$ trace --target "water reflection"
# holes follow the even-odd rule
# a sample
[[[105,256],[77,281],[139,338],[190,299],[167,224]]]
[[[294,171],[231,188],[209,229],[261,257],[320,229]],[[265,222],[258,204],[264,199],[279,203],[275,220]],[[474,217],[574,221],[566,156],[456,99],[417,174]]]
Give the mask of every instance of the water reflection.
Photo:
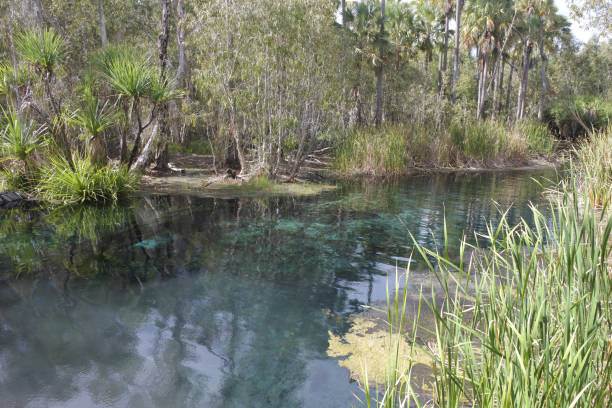
[[[144,196],[128,207],[65,209],[46,211],[18,209],[0,213],[0,399],[7,407],[64,406],[160,407],[175,406],[239,407],[349,407],[357,403],[351,393],[359,393],[344,370],[326,356],[329,330],[342,335],[348,328],[347,317],[365,304],[383,298],[387,273],[405,265],[411,251],[409,230],[419,242],[432,247],[443,233],[443,219],[446,214],[450,243],[457,243],[461,236],[485,231],[486,223],[500,217],[494,199],[504,208],[514,203],[508,215],[512,223],[527,215],[527,202],[539,199],[540,187],[530,179],[534,174],[513,173],[463,176],[445,175],[412,178],[391,183],[346,183],[337,190],[308,198],[213,199],[184,196]]]

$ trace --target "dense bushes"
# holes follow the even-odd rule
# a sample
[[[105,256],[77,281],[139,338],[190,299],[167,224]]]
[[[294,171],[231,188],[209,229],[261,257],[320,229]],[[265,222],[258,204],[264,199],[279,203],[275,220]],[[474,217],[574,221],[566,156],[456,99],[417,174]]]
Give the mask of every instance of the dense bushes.
[[[609,126],[612,119],[612,102],[602,97],[586,96],[579,96],[570,101],[559,100],[551,108],[549,113],[551,124],[557,131],[560,137],[574,139],[586,133],[585,125],[588,129],[601,130]]]
[[[522,121],[513,126],[507,126],[499,122],[491,121],[465,121],[452,123],[447,127],[436,127],[423,123],[417,123],[406,125],[388,126],[381,130],[377,130],[369,128],[350,131],[336,152],[335,163],[337,169],[346,174],[396,175],[408,172],[413,168],[424,167],[459,167],[474,166],[479,167],[522,163],[537,155],[549,155],[554,147],[554,140],[546,127],[534,121]]]

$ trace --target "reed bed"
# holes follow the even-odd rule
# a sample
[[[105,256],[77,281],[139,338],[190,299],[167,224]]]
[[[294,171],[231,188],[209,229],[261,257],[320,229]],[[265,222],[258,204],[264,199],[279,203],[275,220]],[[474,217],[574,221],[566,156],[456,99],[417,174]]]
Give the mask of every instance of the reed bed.
[[[612,220],[609,212],[595,209],[592,201],[579,199],[580,190],[570,183],[564,186],[561,196],[550,202],[550,216],[533,207],[533,224],[510,225],[505,216],[498,226],[491,226],[483,238],[487,245],[472,245],[462,242],[459,260],[452,260],[439,251],[429,250],[415,243],[418,253],[427,263],[443,292],[421,295],[421,301],[436,315],[434,328],[419,327],[417,313],[411,330],[406,330],[405,292],[398,290],[388,303],[391,340],[398,332],[411,339],[414,348],[420,348],[430,356],[433,381],[432,393],[425,398],[411,390],[411,366],[398,361],[400,353],[389,352],[387,381],[375,389],[367,382],[367,368],[362,376],[368,407],[392,408],[401,407],[612,407],[612,272],[610,263]],[[435,340],[425,344],[418,343],[416,331],[429,332]]]

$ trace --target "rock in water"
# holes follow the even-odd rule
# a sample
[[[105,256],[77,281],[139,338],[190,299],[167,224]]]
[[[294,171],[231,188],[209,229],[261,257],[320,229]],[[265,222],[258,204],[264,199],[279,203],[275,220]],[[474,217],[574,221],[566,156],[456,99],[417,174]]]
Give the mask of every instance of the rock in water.
[[[15,192],[8,192],[0,193],[0,208],[4,208],[7,209],[15,207],[26,199],[20,194]]]

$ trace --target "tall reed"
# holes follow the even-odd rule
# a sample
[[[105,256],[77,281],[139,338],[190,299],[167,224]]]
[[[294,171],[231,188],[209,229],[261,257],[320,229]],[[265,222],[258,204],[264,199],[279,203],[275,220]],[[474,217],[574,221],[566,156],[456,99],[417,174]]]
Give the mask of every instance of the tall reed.
[[[564,193],[559,200],[550,203],[551,217],[532,207],[533,223],[522,222],[519,226],[510,225],[505,216],[497,227],[491,226],[485,236],[486,246],[462,244],[458,262],[415,243],[418,252],[426,262],[442,290],[442,295],[432,294],[422,299],[435,314],[434,328],[418,328],[433,332],[435,340],[430,344],[416,345],[429,352],[434,380],[434,391],[425,401],[410,390],[410,369],[394,373],[397,382],[384,384],[384,391],[377,401],[377,407],[435,406],[440,407],[608,407],[612,405],[612,270],[610,266],[612,221],[609,211],[595,211],[589,202],[581,209],[574,183],[563,186]],[[395,310],[395,303],[389,302],[389,310]]]

